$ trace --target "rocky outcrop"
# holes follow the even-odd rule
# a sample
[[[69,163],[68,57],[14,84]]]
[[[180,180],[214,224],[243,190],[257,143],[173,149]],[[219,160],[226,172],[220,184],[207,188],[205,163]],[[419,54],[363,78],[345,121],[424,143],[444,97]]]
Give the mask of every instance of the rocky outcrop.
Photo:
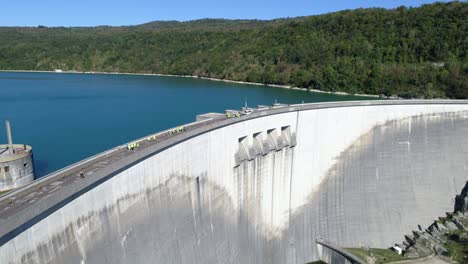
[[[459,196],[457,194],[453,213],[447,213],[446,217],[442,217],[437,220],[426,229],[424,230],[413,231],[411,235],[406,235],[404,240],[400,246],[404,249],[404,255],[409,258],[418,258],[427,256],[433,254],[435,254],[443,258],[447,258],[449,255],[449,251],[446,247],[449,240],[453,240],[453,236],[457,237],[461,234],[466,234],[468,231],[465,226],[468,221],[468,181]]]
[[[454,211],[457,212],[467,212],[468,210],[468,182],[463,189],[460,195],[457,195],[455,201],[455,206]]]

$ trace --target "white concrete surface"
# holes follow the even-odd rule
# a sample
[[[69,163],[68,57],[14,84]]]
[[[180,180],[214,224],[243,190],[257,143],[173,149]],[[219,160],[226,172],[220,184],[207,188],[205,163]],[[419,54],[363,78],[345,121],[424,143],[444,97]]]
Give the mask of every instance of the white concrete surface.
[[[459,131],[468,128],[468,105],[382,105],[328,108],[270,115],[223,127],[182,142],[147,159],[122,172],[75,199],[0,247],[1,263],[304,263],[318,259],[315,238],[319,235],[342,246],[358,246],[362,242],[374,247],[385,247],[399,241],[419,223],[428,223],[453,208],[452,200],[468,178],[468,142]],[[296,136],[297,145],[253,157],[237,166],[235,157],[239,150],[239,139],[247,136],[247,148],[253,148],[253,135],[260,132],[265,141],[269,130],[273,129],[279,138],[283,126],[289,126],[292,134]],[[400,155],[391,155],[395,148],[412,146],[413,140],[387,142],[376,140],[390,134],[392,140],[403,134],[418,133],[414,139],[420,156],[412,156],[410,152],[405,152],[418,170],[400,174],[407,164],[399,162]],[[434,166],[432,159],[424,160],[425,155],[433,155],[434,148],[441,149],[440,162],[445,171],[436,171],[421,181],[420,168]],[[368,159],[370,164],[360,160],[370,149],[386,156],[387,164],[400,164],[394,171],[379,160]],[[457,128],[458,133],[443,133],[452,127]],[[372,182],[362,175],[372,175]],[[357,169],[352,167],[355,162],[361,166]],[[435,131],[433,135],[427,135],[425,131]],[[394,177],[400,185],[388,178]],[[432,139],[426,142],[421,137]],[[451,180],[439,180],[446,177]]]

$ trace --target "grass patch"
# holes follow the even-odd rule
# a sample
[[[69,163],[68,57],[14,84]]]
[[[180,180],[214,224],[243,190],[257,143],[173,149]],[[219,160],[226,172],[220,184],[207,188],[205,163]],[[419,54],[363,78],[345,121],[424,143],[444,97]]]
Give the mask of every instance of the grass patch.
[[[370,249],[371,253],[371,256],[369,256],[368,251],[364,249],[360,248],[347,248],[344,250],[346,250],[352,254],[368,263],[369,262],[371,262],[369,260],[373,259],[375,264],[386,263],[396,261],[405,260],[407,259],[401,256],[389,249],[385,249],[373,248]]]
[[[308,264],[326,264],[328,263],[318,260],[320,261],[316,261],[307,263]]]
[[[448,235],[448,239],[444,246],[447,249],[449,257],[453,260],[457,261],[459,263],[468,263],[468,235],[467,231],[456,230],[458,231],[453,231],[449,234]]]
[[[9,190],[5,191],[0,191],[0,196],[9,192]]]

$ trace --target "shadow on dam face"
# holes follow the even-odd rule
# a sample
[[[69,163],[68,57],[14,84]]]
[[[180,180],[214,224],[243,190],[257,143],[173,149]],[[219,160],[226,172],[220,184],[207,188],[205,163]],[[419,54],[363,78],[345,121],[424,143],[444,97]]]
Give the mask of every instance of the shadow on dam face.
[[[93,188],[1,245],[0,256],[2,263],[280,263],[305,263],[319,259],[315,241],[318,236],[343,246],[358,246],[387,247],[402,241],[404,236],[419,225],[424,226],[453,208],[454,197],[464,185],[468,177],[468,104],[453,108],[442,106],[426,107],[409,107],[408,113],[404,106],[376,106],[289,112],[240,122],[205,133],[148,157]]]
[[[304,252],[301,256],[307,255],[307,248],[311,248],[312,255],[301,259],[303,263],[317,255],[317,248],[310,245],[313,237],[324,237],[345,247],[353,247],[368,246],[386,248],[403,240],[403,235],[409,234],[411,230],[417,230],[418,225],[427,226],[435,219],[452,209],[456,195],[468,180],[468,119],[452,112],[436,115],[411,117],[401,120],[394,120],[375,127],[357,140],[337,157],[335,165],[328,171],[327,175],[314,192],[310,196],[306,204],[292,216],[290,235],[296,246]],[[304,234],[304,224],[309,227]]]

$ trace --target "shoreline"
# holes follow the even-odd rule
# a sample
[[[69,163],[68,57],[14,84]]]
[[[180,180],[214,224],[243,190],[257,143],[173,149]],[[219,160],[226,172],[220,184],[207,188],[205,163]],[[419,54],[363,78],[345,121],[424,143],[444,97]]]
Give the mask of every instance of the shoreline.
[[[148,73],[138,73],[116,72],[99,72],[91,71],[87,72],[75,71],[63,71],[59,72],[55,71],[24,70],[23,70],[0,70],[0,72],[25,73],[55,73],[59,74],[63,73],[68,74],[89,74],[112,75],[120,75],[143,76],[150,76],[169,77],[190,78],[221,82],[229,83],[250,85],[263,86],[285,89],[304,91],[304,92],[321,93],[337,95],[343,95],[364,97],[381,98],[385,98],[378,95],[366,94],[355,94],[343,92],[332,92],[319,90],[315,89],[311,89],[296,87],[289,85],[268,84],[233,80],[216,78],[204,77],[193,75],[176,75],[170,74]]]

